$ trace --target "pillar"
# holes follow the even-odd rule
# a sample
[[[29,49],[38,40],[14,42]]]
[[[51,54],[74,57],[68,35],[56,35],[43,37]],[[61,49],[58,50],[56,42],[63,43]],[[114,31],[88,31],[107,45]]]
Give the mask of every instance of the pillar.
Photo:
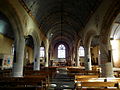
[[[24,56],[25,43],[25,39],[24,38],[20,38],[22,39],[16,41],[15,45],[14,58],[13,65],[12,76],[15,77],[22,77],[23,75],[23,70]]]
[[[111,60],[111,54],[110,45],[109,41],[106,36],[101,36],[100,39],[100,62],[101,66],[100,64],[101,67],[102,77],[114,77],[113,70],[113,66]]]
[[[84,51],[85,49],[85,70],[92,70],[92,68],[91,65],[92,67],[91,63],[91,59],[90,46],[85,46]]]
[[[48,52],[46,52],[45,59],[45,67],[48,67],[49,66],[48,61]]]
[[[34,68],[32,69],[36,70],[40,70],[40,48],[39,44],[36,48],[35,46],[35,48],[34,52],[35,50],[34,55],[35,53],[34,57],[35,61],[34,59]]]
[[[79,67],[80,66],[79,55],[79,51],[78,47],[74,48],[76,49],[75,52],[76,50],[75,54],[76,66]]]
[[[75,66],[75,62],[74,59],[75,61],[74,56],[75,56],[74,53],[74,48],[72,48],[71,53],[70,57],[71,55],[71,60],[72,66]]]

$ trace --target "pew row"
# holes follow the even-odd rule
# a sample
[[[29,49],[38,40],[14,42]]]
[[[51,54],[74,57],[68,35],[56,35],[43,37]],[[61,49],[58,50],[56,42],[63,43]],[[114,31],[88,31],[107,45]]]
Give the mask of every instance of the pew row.
[[[97,90],[101,90],[102,89],[102,90],[107,90],[107,89],[109,90],[109,89],[112,89],[112,90],[115,89],[115,90],[119,90],[119,86],[118,86],[118,83],[115,82],[81,82],[81,85],[80,88],[77,88],[77,90],[84,90],[85,89],[85,90],[89,90],[91,88],[91,90],[93,90],[93,89],[96,90],[97,89]],[[87,88],[87,89],[86,89]]]
[[[37,87],[45,89],[47,88],[47,85],[46,84],[47,84],[46,80],[46,76],[26,76],[24,77],[0,77],[0,88],[11,87],[11,88],[16,87],[16,88],[19,87],[23,88],[26,87],[32,87],[30,88],[34,87]],[[44,81],[45,82],[46,82],[45,84]]]
[[[75,80],[75,87],[76,89],[81,90],[82,87],[88,87],[89,88],[89,87],[97,87],[97,89],[94,90],[99,90],[98,87],[102,87],[103,86],[103,87],[116,87],[115,89],[120,90],[119,86],[120,87],[119,83],[120,83],[120,78],[78,78]],[[105,83],[107,85],[108,84],[108,86],[104,86]],[[98,84],[101,86],[97,86]],[[100,85],[99,83],[101,83]],[[112,86],[114,84],[114,86]],[[109,86],[110,84],[111,86]],[[108,88],[111,89],[111,88]],[[87,85],[89,85],[87,86]],[[103,84],[103,85],[102,85]],[[85,85],[86,85],[86,86]],[[91,86],[90,85],[91,85]],[[89,87],[88,86],[89,86]],[[100,89],[101,89],[101,88]],[[103,88],[102,88],[103,89]],[[83,89],[82,89],[83,90]],[[92,90],[92,89],[91,90]],[[113,90],[113,89],[112,90]]]
[[[25,87],[16,86],[12,87],[11,86],[7,87],[0,87],[0,90],[46,90],[41,87],[31,87],[33,86]]]
[[[99,75],[75,75],[75,80],[81,78],[99,78]]]
[[[86,70],[88,71],[77,69],[75,70],[68,70],[68,75],[72,77],[75,77],[75,75],[98,75],[100,78],[100,72],[98,71]]]

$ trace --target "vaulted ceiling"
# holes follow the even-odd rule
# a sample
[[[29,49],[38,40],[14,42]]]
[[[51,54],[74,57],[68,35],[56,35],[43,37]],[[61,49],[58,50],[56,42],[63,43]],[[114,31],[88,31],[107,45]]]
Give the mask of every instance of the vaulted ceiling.
[[[58,43],[58,41],[62,41],[68,43],[69,43],[75,40],[77,35],[85,26],[87,22],[91,16],[95,11],[98,7],[102,1],[103,0],[23,0],[23,1],[26,5],[39,24],[40,30],[42,30],[44,33],[50,40],[55,42]]]

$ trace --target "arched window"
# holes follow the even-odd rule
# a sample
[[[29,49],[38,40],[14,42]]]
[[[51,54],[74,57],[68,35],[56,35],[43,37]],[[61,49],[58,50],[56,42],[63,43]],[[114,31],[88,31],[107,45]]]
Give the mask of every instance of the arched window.
[[[58,58],[65,58],[66,57],[65,53],[66,55],[66,49],[64,45],[62,44],[61,43],[58,47]]]
[[[43,58],[45,54],[44,47],[40,47],[40,57]]]
[[[80,46],[79,51],[79,55],[80,57],[84,57],[84,55],[85,55],[83,46]]]

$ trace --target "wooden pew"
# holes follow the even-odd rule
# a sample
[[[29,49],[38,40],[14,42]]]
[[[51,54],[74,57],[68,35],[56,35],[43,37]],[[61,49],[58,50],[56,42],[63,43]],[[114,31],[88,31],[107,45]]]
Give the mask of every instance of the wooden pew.
[[[49,80],[49,76],[46,74],[42,75],[28,75],[23,77],[27,78],[25,77],[30,78],[37,78],[40,79],[38,78],[43,79],[45,80],[42,80],[42,85],[47,88],[48,86],[49,88],[50,81]]]
[[[81,83],[86,82],[90,82],[88,83],[95,82],[102,82],[100,83],[107,82],[111,82],[116,83],[116,86],[119,88],[120,86],[120,85],[118,85],[119,82],[120,84],[120,78],[77,78],[75,81],[75,88],[80,88],[81,87]],[[119,89],[119,90],[120,90],[120,89]]]
[[[0,76],[10,76],[12,71],[11,69],[7,69],[3,70],[0,70]]]
[[[85,67],[79,66],[80,67],[72,66],[67,66],[67,69],[71,68],[76,69],[76,68],[79,69],[83,69],[84,71]]]
[[[80,83],[81,82],[116,82],[120,83],[120,78],[77,78],[73,81]]]
[[[117,84],[119,83],[113,82],[81,82],[81,86],[76,88],[78,90],[85,90],[83,89],[88,90],[89,90],[91,88],[91,90],[94,90],[92,89],[97,90],[95,89],[99,90],[97,89],[102,90],[100,89],[105,90],[108,88],[106,87],[111,87],[112,90],[115,89],[119,89],[118,85]],[[85,89],[86,87],[87,89]],[[88,89],[88,88],[89,88],[89,89]]]
[[[120,76],[120,71],[114,71],[114,76],[119,78]]]
[[[76,75],[98,75],[100,78],[100,72],[98,71],[86,70],[88,71],[83,70],[75,69],[77,70],[72,70],[68,71],[68,75],[72,77],[74,77]]]
[[[82,78],[98,78],[100,76],[98,75],[75,75],[75,79]]]
[[[71,73],[76,73],[87,74],[91,74],[89,73],[94,74],[99,74],[100,72],[99,71],[91,70],[85,70],[82,68],[68,68],[68,72]]]
[[[100,76],[96,75],[75,75],[75,80],[74,78],[75,83],[75,87],[80,87],[81,86],[81,82],[90,82],[95,81],[96,83],[97,79],[99,81],[100,80],[101,82],[101,80],[97,78]],[[104,79],[106,78],[102,78],[102,82],[104,82]]]
[[[24,71],[29,70],[33,70],[33,65],[32,64],[24,66]]]
[[[8,86],[10,87],[0,87],[0,90],[45,90],[43,88],[39,87],[30,87],[32,86],[28,87],[22,87],[18,86],[16,87],[12,87]]]
[[[38,76],[40,77],[36,76],[32,77],[34,76],[26,76],[24,77],[0,77],[0,86],[1,88],[6,87],[14,87],[12,86],[17,87],[26,87],[33,86],[38,87],[38,86],[42,88],[48,88],[42,84],[44,83],[42,82],[46,81],[46,76]]]
[[[50,75],[50,76],[55,74],[55,72],[50,70],[51,71],[45,70],[36,71],[38,70],[34,71],[36,70],[27,70],[29,71],[24,71],[24,76],[27,75],[40,75],[45,74]]]
[[[96,81],[101,82],[107,81],[105,79],[105,78],[77,78],[73,81],[75,81],[75,83],[88,82],[98,82]]]
[[[86,71],[84,69],[78,68],[67,68],[68,70],[68,72],[73,73],[79,73],[79,71]]]
[[[48,66],[50,67],[45,67],[45,70],[50,70],[57,71],[55,70],[59,67],[57,66]]]
[[[56,72],[51,70],[41,70],[39,71],[35,70],[37,71],[29,70],[28,71],[24,71],[24,76],[31,75],[47,75],[48,76],[48,80],[50,80],[50,78],[53,78],[55,76]]]

